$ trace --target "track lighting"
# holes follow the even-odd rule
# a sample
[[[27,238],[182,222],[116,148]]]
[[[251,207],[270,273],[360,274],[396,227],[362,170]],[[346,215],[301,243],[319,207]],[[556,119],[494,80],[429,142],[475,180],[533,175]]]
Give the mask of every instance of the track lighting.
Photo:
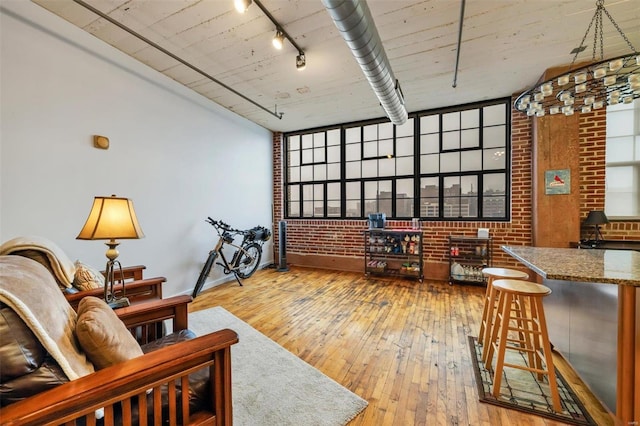
[[[234,0],[234,4],[236,9],[239,13],[244,13],[252,3],[252,0]]]
[[[299,52],[299,53],[296,58],[296,66],[299,71],[301,71],[305,69],[306,67],[306,60],[304,52]]]
[[[284,36],[280,30],[277,30],[275,35],[272,41],[273,45],[276,49],[281,50],[283,45]]]
[[[234,0],[235,7],[239,12],[243,13],[251,4],[255,4],[274,25],[276,29],[276,33],[272,41],[274,47],[279,50],[282,49],[285,38],[291,43],[298,52],[296,59],[296,68],[299,70],[303,70],[306,65],[306,60],[304,51],[276,20],[273,16],[264,6],[260,0]]]

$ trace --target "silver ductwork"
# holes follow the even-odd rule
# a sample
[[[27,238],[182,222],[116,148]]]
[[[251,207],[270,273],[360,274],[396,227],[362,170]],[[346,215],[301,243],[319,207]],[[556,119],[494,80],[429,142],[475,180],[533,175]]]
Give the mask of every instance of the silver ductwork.
[[[322,0],[324,5],[364,73],[392,124],[401,125],[405,123],[408,115],[404,103],[403,95],[398,82],[394,76],[368,6],[364,0]]]

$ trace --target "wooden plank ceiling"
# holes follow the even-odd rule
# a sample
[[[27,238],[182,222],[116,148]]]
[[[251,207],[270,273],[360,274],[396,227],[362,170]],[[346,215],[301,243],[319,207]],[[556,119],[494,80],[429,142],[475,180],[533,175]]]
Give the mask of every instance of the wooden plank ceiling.
[[[280,119],[238,96],[70,0],[32,0],[50,11],[215,102],[264,127],[276,131],[291,131],[385,116],[384,112],[363,74],[320,0],[262,0],[263,4],[306,53],[307,68],[299,72],[295,65],[297,50],[286,40],[282,51],[275,50],[270,44],[276,28],[254,3],[244,14],[237,13],[231,0],[85,0],[92,6],[271,111],[285,114]],[[466,0],[457,87],[453,87],[461,3],[457,0],[369,0],[369,5],[395,76],[401,82],[407,109],[411,112],[507,96],[533,85],[547,68],[571,63],[571,50],[579,46],[595,10],[595,0]],[[604,5],[636,49],[640,50],[640,0],[609,0]],[[605,18],[604,27],[605,58],[630,52],[629,46]],[[586,41],[587,49],[578,57],[578,61],[592,59],[593,35],[592,31]]]

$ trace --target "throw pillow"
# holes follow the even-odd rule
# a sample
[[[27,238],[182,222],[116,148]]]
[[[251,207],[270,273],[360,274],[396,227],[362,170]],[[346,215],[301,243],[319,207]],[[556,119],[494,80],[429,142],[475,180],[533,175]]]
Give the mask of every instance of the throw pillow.
[[[104,287],[105,279],[103,275],[96,269],[77,260],[76,259],[75,266],[76,270],[74,276],[73,286],[81,291]]]
[[[80,300],[78,308],[78,317],[76,327],[76,335],[83,350],[97,370],[143,355],[140,346],[123,323],[109,306],[101,299],[92,296],[88,296]]]

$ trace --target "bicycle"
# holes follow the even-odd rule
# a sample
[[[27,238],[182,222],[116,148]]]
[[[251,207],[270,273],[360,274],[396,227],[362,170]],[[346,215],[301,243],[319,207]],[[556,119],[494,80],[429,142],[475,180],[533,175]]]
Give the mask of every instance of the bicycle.
[[[219,237],[218,241],[213,249],[211,250],[203,267],[193,291],[192,296],[194,298],[199,294],[216,260],[219,256],[222,261],[215,264],[222,266],[225,274],[233,273],[240,286],[243,285],[241,280],[249,277],[258,269],[262,254],[262,245],[271,238],[271,231],[265,227],[257,226],[248,230],[240,230],[232,228],[227,224],[221,221],[217,221],[209,217],[205,221],[214,227]],[[237,248],[229,262],[223,251],[225,244]],[[242,241],[239,245],[234,243],[235,237],[242,235]]]

